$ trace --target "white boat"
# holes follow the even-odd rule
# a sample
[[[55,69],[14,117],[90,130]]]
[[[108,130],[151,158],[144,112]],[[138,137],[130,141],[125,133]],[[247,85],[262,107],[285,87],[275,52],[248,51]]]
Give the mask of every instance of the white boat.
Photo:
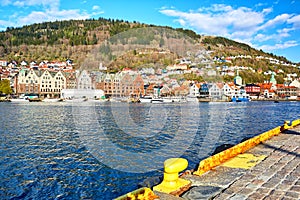
[[[199,101],[197,97],[195,96],[189,95],[186,97],[186,101],[189,102],[198,102]]]
[[[145,96],[144,97],[140,97],[139,99],[140,103],[168,103],[175,102],[170,98],[162,97],[164,98],[159,97]]]
[[[13,98],[9,99],[11,100],[11,102],[18,103],[21,102],[19,103],[26,102],[30,102],[28,100],[28,96],[25,96],[25,94],[21,94],[18,98]]]
[[[18,103],[21,102],[19,103],[25,102],[29,102],[28,99],[22,98],[13,98],[9,100],[12,100],[10,101],[14,103]]]
[[[163,99],[170,99],[169,102],[171,99],[171,102],[178,102],[176,103],[182,102],[180,103],[185,102],[186,102],[186,98],[178,96],[173,96],[171,97],[166,97]]]
[[[153,98],[152,96],[143,96],[145,97],[140,97],[139,99],[140,103],[151,103],[151,102]]]
[[[64,101],[62,99],[54,98],[46,98],[41,101],[46,102],[57,102]]]
[[[145,97],[140,97],[139,100],[141,103],[167,103],[182,102],[186,102],[186,99],[182,97],[155,97],[157,98],[150,96],[143,96]]]
[[[110,100],[106,99],[88,99],[89,102],[93,102],[98,103],[108,102]]]
[[[64,100],[64,101],[69,102],[77,102],[75,103],[80,102],[85,102],[89,100],[86,98],[67,98],[65,99]]]
[[[110,97],[109,100],[111,102],[128,102],[129,98],[127,97]]]
[[[160,98],[153,98],[151,101],[151,103],[157,104],[158,103],[166,103],[166,101],[164,99]]]

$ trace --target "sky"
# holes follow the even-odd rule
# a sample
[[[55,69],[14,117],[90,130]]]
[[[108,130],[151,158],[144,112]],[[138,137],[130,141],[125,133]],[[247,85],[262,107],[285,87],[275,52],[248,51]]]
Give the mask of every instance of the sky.
[[[221,36],[248,44],[256,49],[282,56],[293,62],[300,62],[300,0],[277,0],[273,1],[267,0],[216,0],[212,1],[206,0],[149,0],[147,1],[127,0],[27,0],[0,0],[1,4],[0,11],[0,31],[4,31],[8,27],[19,27],[36,23],[59,20],[80,19],[98,19],[99,17],[115,19],[119,19],[157,25],[170,26],[176,28],[190,29],[201,35],[206,35]]]

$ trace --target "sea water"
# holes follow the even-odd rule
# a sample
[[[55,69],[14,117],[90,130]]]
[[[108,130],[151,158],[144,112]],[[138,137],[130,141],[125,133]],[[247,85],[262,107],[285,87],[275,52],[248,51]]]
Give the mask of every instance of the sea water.
[[[74,104],[63,102],[52,103],[38,102],[30,103],[0,103],[0,199],[112,199],[138,188],[147,178],[162,176],[164,159],[175,156],[189,159],[189,169],[195,169],[200,160],[210,155],[217,146],[224,144],[236,144],[246,138],[252,137],[275,127],[283,124],[284,120],[292,120],[300,118],[300,102],[282,102],[278,103],[268,102],[224,103],[168,104],[155,104],[97,103]]]

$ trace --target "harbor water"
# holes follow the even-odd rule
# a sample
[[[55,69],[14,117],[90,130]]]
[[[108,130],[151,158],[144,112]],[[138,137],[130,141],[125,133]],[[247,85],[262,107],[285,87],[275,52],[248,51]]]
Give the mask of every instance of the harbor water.
[[[179,156],[189,160],[189,169],[195,169],[200,160],[209,156],[217,146],[224,144],[236,144],[246,139],[283,124],[284,120],[294,120],[300,118],[300,102],[284,102],[276,103],[270,102],[225,103],[155,104],[102,103],[96,102],[82,104],[78,103],[58,102],[54,103],[38,102],[13,103],[6,102],[0,104],[0,199],[112,199],[138,188],[150,177],[162,176],[163,160],[169,157]]]

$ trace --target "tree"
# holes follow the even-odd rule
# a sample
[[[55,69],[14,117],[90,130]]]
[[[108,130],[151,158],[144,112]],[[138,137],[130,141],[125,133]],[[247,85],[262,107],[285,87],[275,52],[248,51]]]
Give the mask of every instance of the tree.
[[[1,80],[0,83],[0,93],[3,94],[1,93],[7,94],[11,94],[12,92],[12,90],[10,86],[10,81],[8,80]]]

